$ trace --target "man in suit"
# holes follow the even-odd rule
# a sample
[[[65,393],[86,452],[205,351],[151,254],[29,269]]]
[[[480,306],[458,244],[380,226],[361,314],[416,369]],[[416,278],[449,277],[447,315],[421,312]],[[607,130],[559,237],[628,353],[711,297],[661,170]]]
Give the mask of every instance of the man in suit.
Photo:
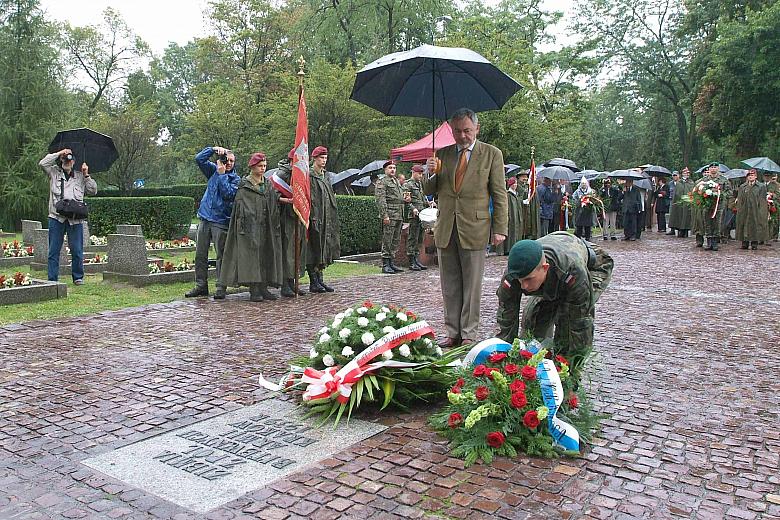
[[[638,219],[641,211],[643,194],[640,189],[633,185],[633,180],[626,180],[624,188],[623,207],[624,236],[623,240],[633,241],[637,239],[638,225]]]
[[[497,246],[506,239],[508,224],[508,205],[505,185],[502,152],[497,148],[477,140],[479,125],[476,113],[464,107],[456,111],[449,121],[456,144],[440,149],[427,163],[428,171],[434,172],[427,180],[424,187],[426,195],[437,194],[439,211],[434,233],[440,268],[440,281],[444,303],[447,338],[438,343],[444,348],[474,342],[480,319],[480,301],[485,258],[485,249],[489,242]],[[491,196],[493,201],[493,216],[489,209]]]

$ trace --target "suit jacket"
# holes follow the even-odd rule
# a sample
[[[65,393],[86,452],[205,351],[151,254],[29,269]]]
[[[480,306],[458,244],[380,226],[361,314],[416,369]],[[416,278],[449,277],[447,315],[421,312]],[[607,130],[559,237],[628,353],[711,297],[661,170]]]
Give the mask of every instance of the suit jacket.
[[[427,195],[438,193],[438,217],[434,228],[435,244],[438,249],[448,247],[455,223],[457,223],[458,238],[462,247],[468,250],[477,250],[484,249],[490,241],[491,233],[507,235],[508,225],[508,205],[505,184],[502,151],[491,145],[477,141],[472,151],[459,193],[455,193],[455,172],[459,158],[455,144],[441,149],[435,154],[442,162],[441,172],[432,176],[426,181],[424,188]],[[489,209],[491,196],[493,200],[493,212],[492,217]]]
[[[623,213],[633,213],[637,214],[641,212],[641,197],[643,197],[642,191],[634,185],[630,189],[625,191],[623,199]]]

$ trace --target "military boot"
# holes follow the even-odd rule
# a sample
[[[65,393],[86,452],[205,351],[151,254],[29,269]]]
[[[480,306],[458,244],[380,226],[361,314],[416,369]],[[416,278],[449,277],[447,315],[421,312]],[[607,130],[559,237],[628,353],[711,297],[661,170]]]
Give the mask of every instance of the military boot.
[[[394,274],[397,272],[391,268],[390,259],[386,258],[382,258],[383,262],[382,273],[385,274]]]
[[[697,234],[695,235],[696,243],[696,247],[703,247],[704,242],[704,238],[703,235],[699,234]]]
[[[714,251],[718,251],[719,250],[719,246],[720,238],[716,237],[713,237],[712,240],[712,245],[711,249]]]
[[[259,284],[259,290],[264,300],[275,301],[273,300],[278,300],[278,296],[268,291],[266,282],[265,283]]]
[[[323,278],[323,274],[321,270],[317,270],[316,272],[318,280],[319,285],[324,288],[327,292],[334,292],[334,289],[330,286],[325,283]]]
[[[409,262],[409,269],[412,271],[421,271],[420,267],[416,263],[414,255],[410,255],[408,256]]]
[[[389,264],[392,270],[396,273],[404,272],[404,270],[396,265],[395,266],[394,262],[392,257],[390,260],[389,258]]]
[[[286,279],[282,285],[280,293],[282,297],[295,297],[294,286],[294,280],[290,279]]]
[[[315,269],[306,269],[309,276],[310,281],[309,290],[312,293],[323,293],[327,292],[326,289],[319,284],[317,273]]]
[[[260,284],[250,284],[249,288],[250,290],[250,302],[262,302],[264,299],[261,293],[260,288]]]
[[[751,249],[753,250],[757,250],[758,248],[758,242],[756,241],[752,241],[751,244]]]
[[[747,241],[742,241],[741,248],[741,249],[745,249],[745,250],[749,248],[749,242]]]
[[[414,256],[414,261],[418,268],[422,271],[427,270],[427,267],[419,262],[418,257]]]
[[[714,239],[710,237],[706,237],[706,245],[704,246],[704,250],[711,250],[713,249]]]

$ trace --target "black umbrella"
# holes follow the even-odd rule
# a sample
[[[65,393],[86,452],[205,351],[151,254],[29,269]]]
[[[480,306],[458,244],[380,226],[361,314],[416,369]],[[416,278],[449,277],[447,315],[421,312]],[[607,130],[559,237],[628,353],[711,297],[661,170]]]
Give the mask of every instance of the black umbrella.
[[[563,180],[568,182],[570,179],[571,170],[565,167],[561,166],[550,166],[548,167],[542,168],[537,171],[538,176],[544,178],[549,178],[553,180]]]
[[[577,167],[574,161],[562,158],[555,158],[548,161],[543,164],[544,167],[555,166],[559,166],[567,168],[574,172],[579,172],[582,170]]]
[[[389,160],[385,159],[380,160],[376,160],[369,163],[362,168],[357,175],[359,179],[360,178],[368,176],[373,172],[383,170],[383,165]]]
[[[743,178],[747,176],[747,174],[748,170],[744,169],[732,169],[725,173],[724,176],[728,179],[732,179]]]
[[[725,173],[729,171],[730,169],[728,166],[722,163],[718,163],[720,173]],[[709,163],[699,168],[695,173],[701,173],[708,169],[709,167]]]
[[[671,171],[661,166],[656,165],[652,165],[644,170],[644,173],[654,177],[671,177],[672,174]]]
[[[631,170],[616,170],[609,173],[607,177],[618,179],[638,181],[645,180],[646,178],[642,173],[637,171]]]
[[[71,149],[74,156],[76,168],[80,168],[82,162],[87,162],[91,173],[107,171],[118,157],[118,153],[111,137],[99,133],[87,128],[59,131],[49,146],[49,153],[54,153],[66,148]]]
[[[347,179],[359,173],[362,170],[355,168],[351,168],[338,173],[332,173],[330,177],[331,184],[334,185]]]

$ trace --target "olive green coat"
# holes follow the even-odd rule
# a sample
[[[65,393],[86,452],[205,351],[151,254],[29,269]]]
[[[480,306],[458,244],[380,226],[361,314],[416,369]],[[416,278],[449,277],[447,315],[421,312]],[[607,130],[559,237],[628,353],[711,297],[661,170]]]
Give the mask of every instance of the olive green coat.
[[[271,187],[269,183],[262,183],[255,187],[250,180],[250,175],[241,179],[235,198],[224,250],[220,275],[220,285],[227,287],[247,286],[251,284],[262,283],[276,287],[280,286],[282,279],[281,250],[281,232],[279,216],[278,192]]]
[[[540,226],[539,213],[539,204],[536,197],[526,205],[523,201],[528,198],[530,186],[526,183],[518,183],[517,187],[518,199],[522,209],[523,223],[523,229],[521,234],[521,238],[528,238],[533,239],[537,238]]]
[[[498,301],[497,322],[500,330],[498,337],[510,343],[517,337],[523,337],[528,333],[540,340],[554,335],[557,351],[579,365],[593,343],[595,304],[610,282],[614,263],[612,258],[600,247],[563,231],[558,231],[538,239],[550,267],[545,280],[539,289],[532,293],[524,293],[518,280],[505,274],[497,291]],[[523,310],[522,330],[518,336],[520,304],[523,293],[530,297]]]
[[[730,181],[722,174],[719,175],[713,179],[708,176],[704,176],[703,180],[712,180],[719,184],[721,192],[720,199],[714,214],[710,208],[702,212],[703,230],[704,237],[719,238],[721,231],[720,229],[724,211],[725,211],[731,196],[731,186]]]
[[[689,178],[686,180],[681,179],[675,183],[675,193],[670,210],[669,223],[669,227],[674,229],[685,230],[691,229],[691,205],[682,200],[683,196],[687,196],[693,188],[695,183]]]
[[[377,183],[375,193],[375,199],[379,214],[380,219],[388,218],[392,220],[402,221],[405,203],[403,199],[403,190],[397,177],[389,175],[387,175]]]
[[[340,257],[340,232],[336,198],[329,180],[323,175],[311,168],[310,182],[311,204],[311,209],[309,227],[309,234],[306,261],[306,265],[323,267],[331,264]]]
[[[760,241],[765,240],[767,233],[768,218],[767,193],[766,185],[762,183],[756,182],[751,185],[746,182],[740,186],[737,194],[736,203],[737,210],[736,219],[736,240],[741,241]]]
[[[767,236],[765,240],[776,240],[778,237],[778,233],[780,230],[780,218],[777,216],[767,224]],[[775,205],[780,211],[780,183],[773,180],[766,184],[768,194],[770,192],[774,194],[774,199]]]
[[[508,231],[507,238],[498,246],[497,251],[499,254],[508,255],[511,248],[517,241],[522,240],[524,226],[522,202],[516,192],[509,190],[507,191],[508,201]]]
[[[281,256],[284,280],[288,280],[299,277],[303,274],[304,270],[306,254],[306,229],[293,209],[293,204],[280,204],[281,248]],[[278,163],[279,173],[279,177],[291,186],[292,171],[290,161],[285,159]],[[295,245],[294,238],[296,226],[298,229],[298,239],[300,246],[300,254],[301,256],[298,275],[295,277]]]

